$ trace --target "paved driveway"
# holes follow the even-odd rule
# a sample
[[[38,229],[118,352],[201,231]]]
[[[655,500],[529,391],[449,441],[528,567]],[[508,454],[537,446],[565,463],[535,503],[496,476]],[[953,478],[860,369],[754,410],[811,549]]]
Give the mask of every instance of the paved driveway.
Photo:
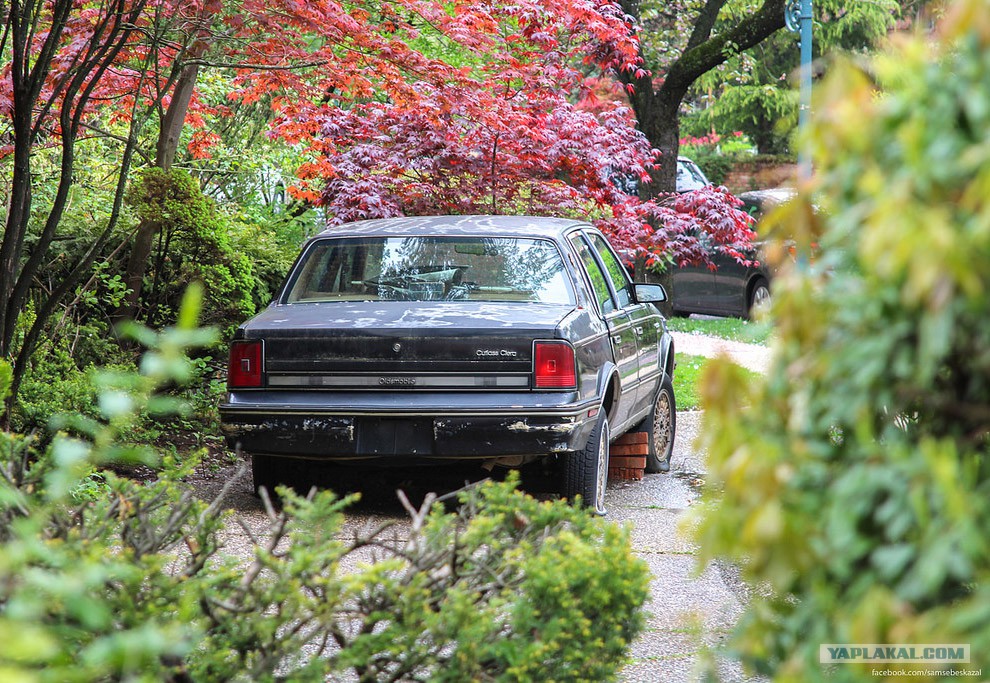
[[[695,668],[706,646],[713,646],[725,637],[741,614],[743,594],[733,572],[712,565],[699,573],[695,556],[695,548],[684,536],[681,528],[684,514],[699,498],[698,488],[704,473],[702,457],[692,448],[701,417],[701,412],[679,412],[677,419],[677,434],[669,473],[648,475],[640,482],[610,482],[606,499],[610,519],[633,524],[634,551],[647,562],[653,575],[650,598],[647,604],[648,620],[646,629],[631,649],[632,662],[622,672],[621,681],[676,682],[697,680]],[[745,680],[742,669],[733,662],[717,661],[722,681]]]

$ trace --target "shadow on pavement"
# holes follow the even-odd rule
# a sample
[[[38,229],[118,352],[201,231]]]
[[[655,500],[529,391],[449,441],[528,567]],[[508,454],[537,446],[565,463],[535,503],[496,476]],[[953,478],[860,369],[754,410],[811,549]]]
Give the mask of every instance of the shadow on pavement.
[[[287,461],[283,479],[299,494],[306,495],[311,487],[334,490],[340,497],[358,493],[359,499],[348,508],[351,513],[407,516],[398,498],[397,491],[402,490],[414,506],[420,506],[429,492],[441,496],[455,492],[470,484],[487,479],[502,480],[509,473],[508,469],[497,467],[490,472],[469,461],[433,462],[411,467],[379,466],[363,463],[339,464],[314,461]],[[197,486],[208,498],[217,495],[223,484],[236,477],[229,487],[224,507],[240,512],[254,512],[263,510],[262,500],[254,491],[249,465],[246,461],[247,468],[239,478],[240,466],[233,466],[219,473],[211,486]],[[522,469],[521,489],[539,496],[555,493],[554,482],[551,474],[531,465]]]

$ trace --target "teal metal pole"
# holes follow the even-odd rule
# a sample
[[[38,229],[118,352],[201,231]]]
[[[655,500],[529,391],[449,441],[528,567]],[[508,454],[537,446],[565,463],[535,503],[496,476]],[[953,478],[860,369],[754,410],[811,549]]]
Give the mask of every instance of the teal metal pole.
[[[799,129],[802,134],[806,136],[811,110],[812,71],[812,0],[789,0],[785,8],[785,23],[788,29],[799,33],[800,59]],[[801,144],[798,150],[798,179],[801,184],[810,181],[812,174],[812,164],[807,149],[807,144]],[[797,256],[797,267],[799,272],[807,271],[810,259],[807,247],[801,244],[804,240],[799,240]]]
[[[812,0],[790,0],[785,8],[785,22],[788,29],[799,33],[800,55],[800,72],[799,127],[802,132],[806,131],[811,107],[812,71],[812,22],[813,18],[812,9]],[[799,176],[800,180],[809,180],[811,175],[811,162],[803,144],[798,152]]]

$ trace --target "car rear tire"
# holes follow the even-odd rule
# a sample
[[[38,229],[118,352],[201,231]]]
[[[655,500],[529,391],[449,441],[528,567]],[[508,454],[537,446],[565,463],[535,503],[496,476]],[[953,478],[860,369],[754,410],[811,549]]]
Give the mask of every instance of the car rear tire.
[[[563,494],[572,500],[579,495],[583,506],[593,510],[598,515],[605,515],[604,497],[607,479],[609,450],[609,426],[605,411],[600,411],[598,420],[586,446],[583,450],[571,454],[566,461]]]
[[[676,406],[672,380],[665,372],[649,415],[635,431],[645,431],[648,435],[648,449],[645,472],[650,473],[669,472],[676,428]]]
[[[750,318],[754,314],[754,309],[758,308],[769,307],[771,300],[771,293],[769,287],[769,283],[762,277],[755,281],[751,288],[748,304],[747,312]]]

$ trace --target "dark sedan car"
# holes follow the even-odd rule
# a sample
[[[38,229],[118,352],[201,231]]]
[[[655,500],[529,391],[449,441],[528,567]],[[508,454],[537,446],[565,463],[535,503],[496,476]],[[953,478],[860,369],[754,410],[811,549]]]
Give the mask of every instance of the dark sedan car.
[[[671,300],[675,314],[682,315],[697,313],[728,316],[749,317],[756,306],[770,304],[770,285],[774,273],[767,267],[758,241],[747,256],[754,264],[744,265],[733,258],[713,251],[710,256],[717,269],[712,270],[705,264],[682,266],[673,271]],[[793,195],[793,191],[785,189],[747,191],[738,195],[743,204],[742,208],[755,218],[759,228],[759,219],[774,206],[790,199]]]
[[[327,230],[307,242],[272,305],[240,327],[231,346],[227,398],[221,407],[222,426],[229,444],[251,454],[255,486],[269,488],[281,480],[286,458],[402,464],[469,458],[491,465],[518,466],[540,458],[558,477],[561,492],[603,512],[609,441],[634,428],[649,432],[651,472],[667,469],[674,437],[673,342],[655,305],[667,296],[658,285],[634,285],[603,235],[588,224],[572,220],[528,217],[477,216],[400,218],[357,222]]]

